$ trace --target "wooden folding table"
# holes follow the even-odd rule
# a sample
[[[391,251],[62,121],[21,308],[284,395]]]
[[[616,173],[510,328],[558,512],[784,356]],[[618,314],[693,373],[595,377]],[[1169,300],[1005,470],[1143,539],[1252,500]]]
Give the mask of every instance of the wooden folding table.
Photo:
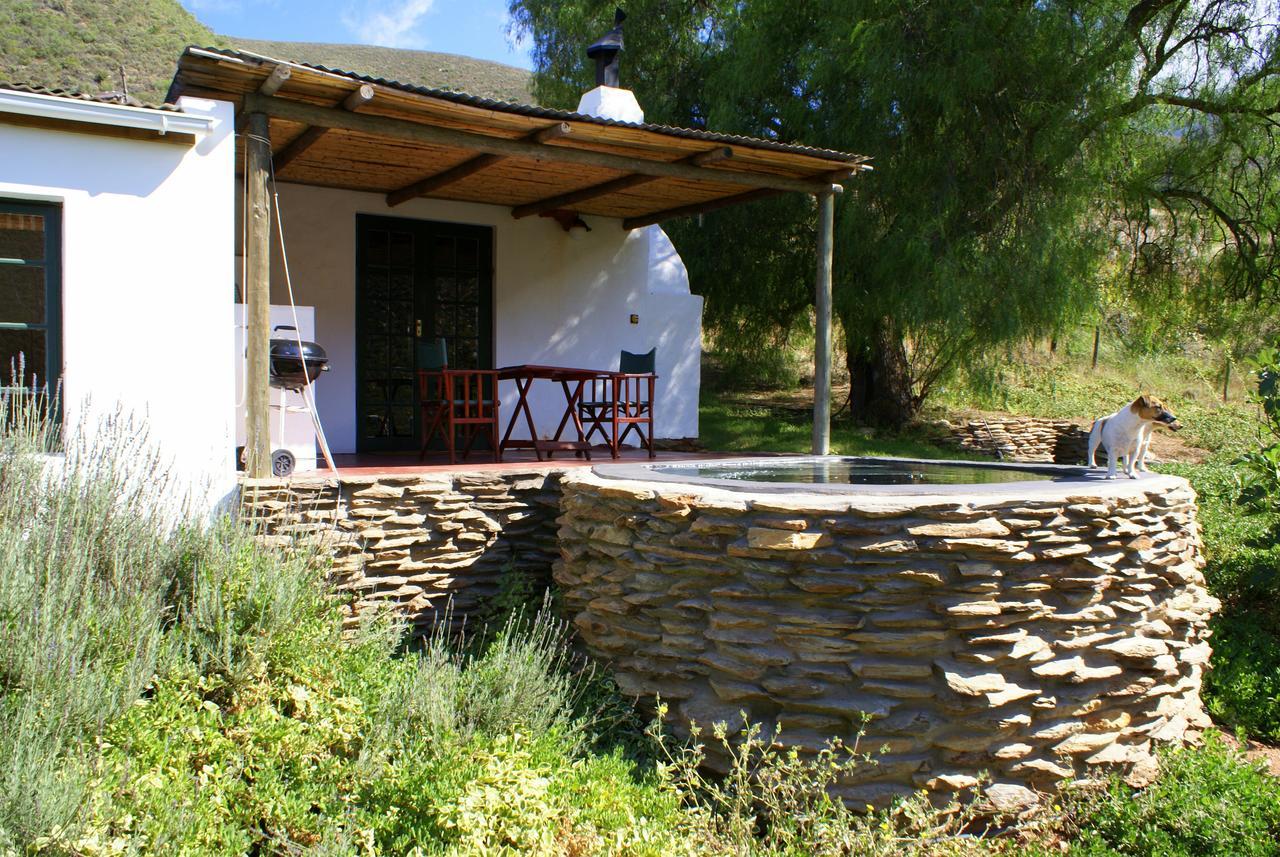
[[[540,462],[545,452],[549,458],[557,451],[572,451],[583,454],[589,461],[591,454],[591,443],[586,440],[578,406],[582,398],[585,385],[594,380],[612,375],[609,371],[539,365],[515,365],[498,369],[498,379],[515,381],[518,397],[501,444],[502,451],[514,448],[532,448]],[[566,407],[552,439],[539,438],[527,398],[534,380],[547,380],[560,383],[565,396]],[[529,434],[529,439],[511,438],[512,432],[522,415]],[[566,440],[561,438],[571,421],[576,433],[576,439]]]

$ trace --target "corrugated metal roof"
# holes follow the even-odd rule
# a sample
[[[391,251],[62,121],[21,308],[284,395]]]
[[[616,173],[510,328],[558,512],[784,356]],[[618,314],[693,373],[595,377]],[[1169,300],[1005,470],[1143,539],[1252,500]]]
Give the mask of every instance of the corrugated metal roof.
[[[0,89],[4,89],[31,94],[73,99],[90,102],[119,105],[152,110],[172,112],[181,112],[177,106],[172,104],[147,104],[119,93],[104,93],[93,95],[77,91],[20,83],[0,82]]]
[[[294,65],[344,77],[356,82],[373,84],[473,107],[524,116],[554,120],[584,122],[607,126],[634,128],[675,137],[728,144],[760,149],[798,154],[839,161],[860,162],[868,160],[867,156],[802,145],[660,124],[624,122],[568,111],[496,100],[445,89],[437,89],[294,60],[283,60],[248,51],[220,48],[188,46],[187,53],[194,48],[208,54],[222,55],[232,59],[249,60],[265,63]]]

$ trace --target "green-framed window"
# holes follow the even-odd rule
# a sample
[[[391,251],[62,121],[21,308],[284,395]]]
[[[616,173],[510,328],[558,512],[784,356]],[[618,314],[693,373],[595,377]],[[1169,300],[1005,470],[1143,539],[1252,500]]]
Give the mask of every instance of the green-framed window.
[[[62,370],[62,329],[60,259],[61,255],[61,210],[59,206],[0,199],[0,386],[18,385],[55,392]]]

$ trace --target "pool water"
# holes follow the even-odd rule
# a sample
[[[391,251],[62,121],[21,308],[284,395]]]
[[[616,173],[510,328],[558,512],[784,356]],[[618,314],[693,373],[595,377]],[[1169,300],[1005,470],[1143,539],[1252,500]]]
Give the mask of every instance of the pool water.
[[[1023,466],[1014,467],[952,462],[934,462],[889,458],[832,458],[823,459],[801,458],[781,458],[776,460],[688,463],[665,465],[651,465],[651,469],[665,476],[775,483],[874,485],[964,485],[1058,480],[1076,477],[1074,473]]]

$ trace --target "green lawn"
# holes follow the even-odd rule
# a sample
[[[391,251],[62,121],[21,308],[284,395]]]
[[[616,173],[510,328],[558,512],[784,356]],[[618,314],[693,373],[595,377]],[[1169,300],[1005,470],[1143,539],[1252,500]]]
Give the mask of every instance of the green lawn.
[[[792,407],[781,407],[730,393],[704,391],[700,411],[700,441],[706,449],[718,452],[784,452],[807,453],[811,451],[812,421],[809,412]],[[851,425],[847,419],[832,420],[831,453],[843,455],[883,455],[919,458],[973,459],[977,456],[936,444],[918,434],[889,434]]]

